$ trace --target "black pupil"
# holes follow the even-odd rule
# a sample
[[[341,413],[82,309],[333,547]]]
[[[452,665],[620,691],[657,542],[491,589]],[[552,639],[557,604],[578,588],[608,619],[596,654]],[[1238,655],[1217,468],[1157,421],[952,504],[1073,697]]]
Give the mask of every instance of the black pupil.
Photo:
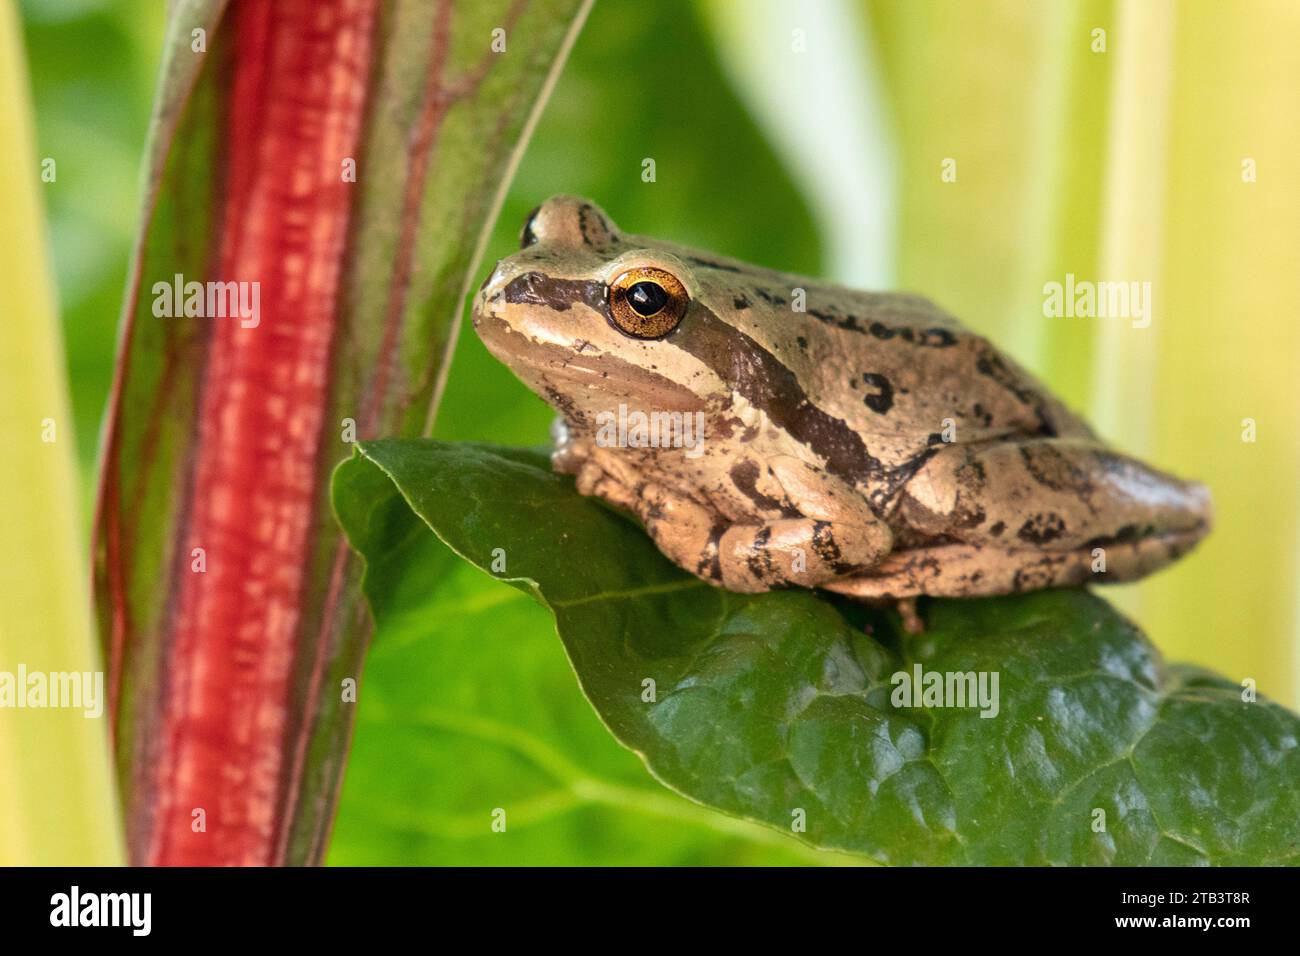
[[[627,301],[638,314],[644,317],[650,317],[662,310],[668,301],[668,294],[658,283],[643,281],[632,286],[627,293]]]

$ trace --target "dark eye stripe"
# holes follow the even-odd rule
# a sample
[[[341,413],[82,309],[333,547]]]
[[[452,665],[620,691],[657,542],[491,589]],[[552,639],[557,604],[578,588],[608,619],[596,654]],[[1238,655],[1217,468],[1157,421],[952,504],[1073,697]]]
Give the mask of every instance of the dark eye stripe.
[[[860,435],[844,421],[825,412],[812,403],[793,372],[749,336],[719,319],[708,309],[697,303],[693,321],[684,324],[672,343],[697,358],[755,406],[764,410],[772,421],[823,457],[829,471],[851,482],[866,482],[880,477],[884,469],[880,461],[870,455]]]
[[[541,272],[528,272],[511,280],[504,289],[504,300],[509,303],[521,303],[543,305],[558,311],[567,311],[575,302],[585,304],[608,318],[609,314],[605,284],[595,281],[553,278]]]

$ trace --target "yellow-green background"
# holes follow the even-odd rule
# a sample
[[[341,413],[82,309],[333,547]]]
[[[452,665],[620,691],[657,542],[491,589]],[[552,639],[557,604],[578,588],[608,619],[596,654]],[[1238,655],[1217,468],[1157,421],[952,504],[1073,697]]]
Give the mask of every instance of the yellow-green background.
[[[785,269],[893,285],[925,293],[1014,353],[1124,450],[1210,485],[1217,505],[1217,529],[1191,557],[1145,583],[1104,592],[1136,617],[1167,656],[1208,665],[1294,707],[1300,697],[1300,514],[1300,127],[1298,123],[1300,6],[1290,0],[808,0],[657,1],[599,0],[513,184],[490,256],[510,250],[525,211],[553,191],[587,193],[628,230],[658,234]],[[465,711],[490,705],[493,665],[526,632],[538,657],[513,676],[548,689],[530,712],[473,724],[425,727],[436,760],[386,781],[360,771],[348,777],[333,859],[337,862],[793,862],[807,857],[748,828],[719,823],[641,780],[634,760],[605,739],[574,688],[543,614],[504,589],[455,573],[465,598],[437,622],[436,635],[450,650],[436,690]],[[157,0],[25,0],[20,4],[36,109],[37,155],[58,160],[58,183],[43,184],[86,504],[138,197],[138,174],[163,18]],[[436,801],[459,768],[473,797],[472,761],[494,746],[515,754],[492,765],[495,781],[532,772],[545,735],[585,742],[550,771],[607,775],[596,787],[561,779],[562,800],[537,801],[527,853],[487,842],[472,812],[377,821],[386,794],[395,788]],[[540,444],[551,414],[464,334],[436,432],[443,437]],[[1042,286],[1072,273],[1080,279],[1151,281],[1154,299],[1152,327],[1135,330],[1122,320],[1044,318]],[[369,740],[363,701],[354,768],[382,767],[384,742]],[[379,656],[365,690],[378,713],[390,673]],[[941,162],[956,160],[957,181],[941,181]],[[655,159],[656,182],[642,181],[643,158]],[[1254,419],[1258,440],[1242,441],[1243,419]],[[1243,182],[1244,160],[1254,160],[1257,181]]]

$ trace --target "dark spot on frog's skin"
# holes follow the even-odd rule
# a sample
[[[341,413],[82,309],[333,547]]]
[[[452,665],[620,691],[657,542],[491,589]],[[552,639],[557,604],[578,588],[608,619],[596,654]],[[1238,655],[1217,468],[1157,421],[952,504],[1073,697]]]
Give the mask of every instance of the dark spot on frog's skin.
[[[720,559],[720,538],[730,525],[726,521],[715,522],[711,528],[707,542],[698,562],[695,572],[697,576],[718,582],[722,582],[722,575]]]
[[[996,537],[1000,536],[1005,530],[1005,522],[999,521],[989,527],[988,532],[991,536]]]
[[[747,558],[747,564],[751,573],[755,579],[764,582],[772,580],[776,577],[773,559],[768,547],[771,535],[771,526],[763,526],[754,536]]]
[[[733,300],[733,307],[737,310],[744,310],[750,308],[751,304],[749,300],[744,295],[736,295]]]
[[[618,242],[618,237],[604,217],[589,204],[585,204],[579,207],[579,228],[585,245],[599,247]]]
[[[825,324],[849,331],[871,335],[880,340],[889,340],[896,337],[908,343],[924,347],[944,348],[956,345],[958,340],[952,331],[939,327],[924,329],[916,329],[909,326],[890,326],[879,320],[874,320],[865,325],[858,317],[852,314],[841,315],[824,310],[808,309],[807,313]]]
[[[771,497],[758,490],[759,466],[751,460],[743,460],[734,464],[730,470],[731,479],[736,488],[747,497],[761,510],[780,512],[783,517],[797,517],[801,514],[790,506],[789,502]]]
[[[1017,570],[1014,576],[1012,584],[1013,591],[1017,593],[1025,591],[1038,590],[1051,585],[1056,580],[1056,571],[1059,566],[1069,559],[1067,555],[1044,555],[1039,560]]]
[[[1035,434],[1046,437],[1055,437],[1058,431],[1048,418],[1042,398],[1038,393],[1022,384],[1017,376],[991,348],[985,348],[977,359],[976,368],[979,373],[988,377],[1015,397],[1020,403],[1029,407],[1039,422]]]
[[[1066,531],[1065,521],[1057,513],[1037,513],[1028,517],[1017,533],[1017,537],[1021,540],[1034,545],[1042,545],[1058,538]]]
[[[985,466],[979,459],[972,457],[963,463],[958,476],[969,490],[976,491],[981,490],[987,478]]]
[[[797,336],[796,339],[798,346],[801,350],[806,351],[808,346],[808,343],[806,338],[802,336]]]
[[[812,549],[826,566],[838,574],[843,574],[858,570],[858,566],[844,561],[842,551],[834,537],[833,526],[829,521],[814,521],[812,539]]]
[[[779,306],[784,306],[788,304],[788,300],[779,294],[757,287],[754,291],[758,296],[770,305]]]
[[[878,390],[877,394],[872,394],[864,396],[864,404],[869,408],[879,414],[887,414],[894,404],[894,390],[892,384],[886,376],[879,373],[867,372],[862,374],[862,379],[864,383]]]
[[[939,577],[941,570],[939,560],[932,556],[912,557],[906,562],[906,569],[914,576],[918,578],[926,577],[935,578]]]
[[[1026,469],[1036,482],[1054,491],[1076,493],[1087,497],[1093,490],[1092,481],[1087,471],[1078,467],[1057,449],[1046,443],[1021,444],[1019,450],[1021,459]]]
[[[932,447],[948,444],[941,433],[930,433],[927,438],[927,444]]]

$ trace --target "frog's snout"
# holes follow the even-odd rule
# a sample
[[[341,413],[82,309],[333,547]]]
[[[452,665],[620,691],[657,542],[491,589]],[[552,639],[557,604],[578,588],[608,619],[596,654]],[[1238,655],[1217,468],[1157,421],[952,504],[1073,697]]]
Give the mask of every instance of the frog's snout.
[[[478,298],[482,298],[486,291],[493,282],[494,277],[500,266],[500,259],[484,279],[478,289]]]
[[[471,321],[476,333],[489,345],[493,328],[506,325],[507,316],[506,289],[519,272],[507,258],[498,261],[482,282],[471,306]]]
[[[481,312],[487,312],[504,302],[507,288],[512,280],[519,274],[519,270],[511,264],[510,257],[498,261],[481,284],[472,306],[472,314],[476,322]]]
[[[471,322],[475,333],[492,354],[500,360],[510,365],[511,341],[515,317],[512,309],[506,301],[506,289],[515,274],[506,259],[497,263],[481,285],[471,307]]]

